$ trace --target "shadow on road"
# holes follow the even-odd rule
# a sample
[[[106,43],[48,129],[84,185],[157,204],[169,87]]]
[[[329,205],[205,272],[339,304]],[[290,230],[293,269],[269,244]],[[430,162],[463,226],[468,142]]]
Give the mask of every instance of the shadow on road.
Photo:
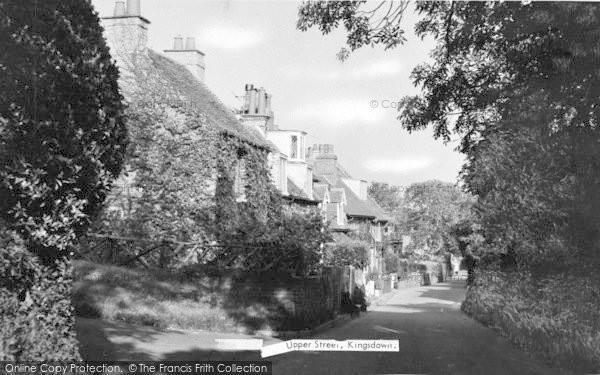
[[[446,282],[427,287],[427,289],[421,292],[420,297],[424,298],[435,299],[460,303],[464,301],[466,290],[466,285],[465,281],[448,281]]]
[[[155,336],[150,330],[144,327],[136,327],[120,324],[89,319],[78,318],[75,325],[81,356],[86,361],[102,361],[135,360],[152,360],[153,358],[148,353],[137,350],[136,346],[131,341],[123,342],[108,338],[115,335],[122,336],[128,336],[142,342],[152,342]]]

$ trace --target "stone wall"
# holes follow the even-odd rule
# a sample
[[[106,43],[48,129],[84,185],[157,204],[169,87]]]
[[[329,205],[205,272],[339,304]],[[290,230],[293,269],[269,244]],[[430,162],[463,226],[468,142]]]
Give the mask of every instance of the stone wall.
[[[342,288],[342,270],[338,268],[327,268],[320,276],[299,278],[284,278],[275,276],[271,278],[263,276],[259,278],[248,278],[241,275],[231,278],[225,278],[219,283],[227,305],[227,300],[235,303],[237,311],[228,312],[251,329],[258,330],[268,329],[282,331],[311,329],[337,316],[340,312]],[[240,303],[245,306],[240,310]]]

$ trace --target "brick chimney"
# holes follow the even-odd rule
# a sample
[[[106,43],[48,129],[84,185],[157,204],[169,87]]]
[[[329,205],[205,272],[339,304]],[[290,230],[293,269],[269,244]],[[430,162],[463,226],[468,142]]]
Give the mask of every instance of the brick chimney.
[[[164,50],[165,55],[185,66],[196,78],[202,82],[204,81],[205,68],[204,53],[198,50],[195,43],[195,38],[191,37],[186,38],[185,47],[184,49],[183,40],[182,36],[176,36],[174,40],[173,48],[169,50]]]
[[[347,178],[342,178],[343,182],[351,189],[358,198],[362,200],[366,200],[367,198],[367,194],[368,190],[367,181],[363,180]]]
[[[334,152],[334,146],[330,144],[315,144],[308,149],[308,161],[313,167],[315,175],[323,175],[334,180],[333,182],[337,181],[339,175],[337,167],[337,157]]]
[[[253,84],[246,84],[245,87],[244,103],[242,107],[238,112],[240,118],[243,123],[249,126],[253,126],[259,129],[264,136],[268,130],[277,130],[278,128],[274,122],[274,114],[271,108],[272,96],[266,92],[264,88],[255,88]]]
[[[122,1],[116,1],[113,16],[105,17],[101,17],[101,24],[104,29],[104,36],[110,49],[111,55],[121,67],[127,62],[131,62],[135,61],[135,57],[147,52],[147,36],[149,21],[141,15],[140,0],[127,0],[127,5]]]

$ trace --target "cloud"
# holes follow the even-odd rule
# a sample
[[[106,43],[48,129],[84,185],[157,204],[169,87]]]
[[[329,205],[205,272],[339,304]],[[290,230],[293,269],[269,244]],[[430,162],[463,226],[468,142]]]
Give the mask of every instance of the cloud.
[[[294,65],[285,66],[280,69],[282,73],[290,77],[304,79],[309,76],[312,79],[323,80],[358,79],[365,78],[372,79],[378,77],[382,77],[399,74],[402,70],[402,66],[399,61],[391,60],[383,60],[364,66],[356,66],[346,65],[347,63],[340,64],[337,68],[325,70],[321,67],[318,68]]]
[[[371,124],[377,123],[385,118],[385,111],[380,108],[375,109],[370,107],[369,100],[349,99],[332,100],[306,104],[293,112],[292,116],[297,119],[316,122],[321,126],[326,127],[335,127],[350,123]]]
[[[432,165],[432,160],[425,158],[378,158],[376,159],[372,159],[366,160],[363,164],[364,167],[375,172],[388,172],[401,174],[424,169]]]
[[[376,62],[368,66],[359,69],[355,69],[352,73],[353,75],[360,76],[372,77],[392,75],[398,74],[402,69],[402,65],[398,61],[390,60],[382,61]]]
[[[228,26],[213,26],[201,32],[202,37],[200,38],[203,43],[222,49],[242,49],[252,47],[260,43],[265,39],[264,35],[261,31]]]

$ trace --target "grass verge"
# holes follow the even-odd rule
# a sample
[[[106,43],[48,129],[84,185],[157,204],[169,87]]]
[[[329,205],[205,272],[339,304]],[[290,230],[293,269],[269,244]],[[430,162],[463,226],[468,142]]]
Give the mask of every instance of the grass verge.
[[[546,277],[536,281],[530,274],[516,273],[505,273],[494,271],[478,272],[475,284],[469,288],[466,299],[462,306],[463,311],[486,325],[498,330],[516,344],[529,352],[537,354],[562,367],[584,371],[596,371],[600,369],[600,281],[595,275],[572,275],[564,273]]]
[[[176,275],[154,271],[150,272],[81,261],[76,261],[74,265],[74,284],[72,300],[77,316],[146,325],[161,328],[195,329],[228,332],[246,332],[246,327],[229,315],[223,291],[228,286],[220,280],[208,278],[190,279],[182,275]]]

